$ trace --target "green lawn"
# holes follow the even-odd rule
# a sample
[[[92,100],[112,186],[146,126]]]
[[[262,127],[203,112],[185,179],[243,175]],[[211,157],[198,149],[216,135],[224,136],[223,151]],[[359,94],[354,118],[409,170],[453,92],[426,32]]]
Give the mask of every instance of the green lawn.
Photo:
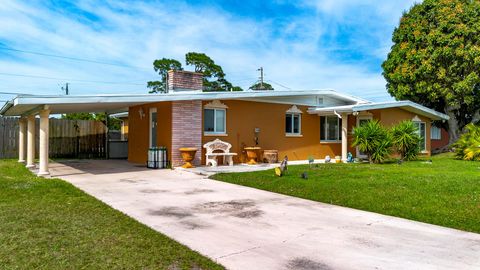
[[[275,192],[317,201],[370,211],[474,232],[480,233],[480,162],[455,160],[451,154],[443,154],[438,156],[433,156],[431,164],[422,161],[406,162],[401,165],[394,163],[377,165],[363,164],[323,164],[315,165],[311,168],[307,165],[289,166],[288,176],[280,177],[274,176],[273,170],[258,172],[223,174],[213,175],[213,179]],[[300,177],[303,172],[307,172],[308,176],[307,181]]]
[[[13,161],[0,161],[0,269],[223,269],[223,267],[165,236],[145,226],[88,195],[62,180],[37,178],[22,166]]]

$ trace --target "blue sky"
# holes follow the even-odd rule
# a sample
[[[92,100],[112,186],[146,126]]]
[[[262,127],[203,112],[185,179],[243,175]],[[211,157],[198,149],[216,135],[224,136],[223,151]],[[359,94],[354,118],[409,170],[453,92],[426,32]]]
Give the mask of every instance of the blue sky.
[[[258,67],[264,67],[266,80],[278,90],[302,89],[334,89],[376,101],[386,100],[390,98],[385,89],[385,82],[381,74],[381,65],[391,47],[391,34],[403,12],[411,7],[415,1],[406,0],[375,1],[371,0],[253,1],[211,1],[207,0],[185,1],[25,1],[3,0],[0,10],[0,92],[13,92],[43,94],[61,94],[61,86],[69,81],[71,94],[134,93],[146,93],[146,81],[159,79],[152,68],[152,60],[164,57],[177,59],[183,62],[185,53],[192,51],[206,53],[222,66],[231,82],[246,89],[258,79]],[[92,60],[88,62],[28,53],[31,52]],[[0,101],[12,96],[0,95]]]

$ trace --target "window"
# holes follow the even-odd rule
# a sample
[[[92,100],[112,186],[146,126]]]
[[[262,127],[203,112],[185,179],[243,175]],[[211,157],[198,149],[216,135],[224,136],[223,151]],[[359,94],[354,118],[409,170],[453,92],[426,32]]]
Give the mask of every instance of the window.
[[[431,139],[434,140],[441,140],[441,128],[437,127],[432,125],[431,128]]]
[[[425,122],[413,122],[416,127],[417,127],[417,131],[419,135],[421,138],[421,142],[420,149],[421,151],[425,151],[426,149],[426,126]]]
[[[224,109],[204,109],[204,131],[205,133],[216,134],[222,134],[226,133],[226,110]]]
[[[285,133],[288,135],[300,135],[301,133],[301,116],[300,114],[292,113],[287,113],[286,116],[286,124]]]
[[[321,116],[320,119],[320,140],[323,141],[340,141],[342,137],[341,132],[341,124],[342,119],[341,119],[336,116]]]

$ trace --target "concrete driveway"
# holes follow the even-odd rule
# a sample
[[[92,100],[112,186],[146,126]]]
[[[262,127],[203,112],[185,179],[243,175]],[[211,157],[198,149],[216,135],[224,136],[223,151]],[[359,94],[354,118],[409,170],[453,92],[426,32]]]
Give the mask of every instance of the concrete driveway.
[[[106,203],[160,232],[215,260],[230,269],[432,269],[480,269],[480,235],[368,212],[330,205],[296,198],[207,179],[189,172],[165,170],[150,170],[132,165],[124,161],[79,161],[52,165],[52,175],[64,179]]]

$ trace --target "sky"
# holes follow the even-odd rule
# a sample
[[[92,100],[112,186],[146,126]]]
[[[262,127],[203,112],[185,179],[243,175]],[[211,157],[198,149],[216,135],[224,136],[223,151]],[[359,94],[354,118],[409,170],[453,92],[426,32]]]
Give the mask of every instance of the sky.
[[[207,0],[181,1],[131,1],[125,0],[103,1],[79,0],[75,1],[17,0],[2,0],[0,10],[0,92],[62,95],[62,86],[69,82],[70,95],[111,94],[147,94],[146,82],[160,79],[153,69],[152,62],[163,57],[176,59],[182,62],[186,71],[194,68],[185,64],[185,53],[190,52],[203,52],[223,67],[229,81],[246,89],[259,79],[258,67],[264,67],[265,81],[273,85],[276,91],[326,89],[333,89],[374,101],[383,101],[392,99],[386,91],[381,66],[391,47],[391,36],[403,12],[409,9],[415,2],[411,0],[311,0],[287,1],[283,0],[265,1],[246,0],[216,1]],[[5,101],[13,96],[0,93],[0,100]]]

